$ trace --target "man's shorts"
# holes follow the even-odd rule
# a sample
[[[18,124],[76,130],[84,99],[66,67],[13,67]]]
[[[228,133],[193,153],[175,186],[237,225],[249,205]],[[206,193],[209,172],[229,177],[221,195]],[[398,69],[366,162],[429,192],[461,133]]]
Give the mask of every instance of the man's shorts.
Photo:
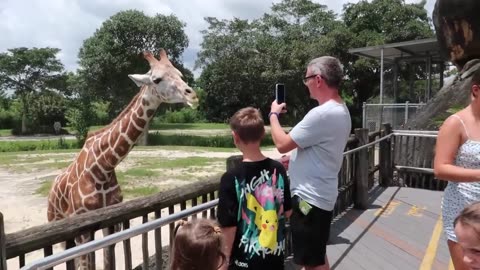
[[[333,211],[326,211],[311,205],[312,208],[308,214],[304,215],[299,208],[299,203],[301,199],[297,196],[292,197],[292,212],[290,224],[292,235],[292,241],[294,257],[294,261],[297,265],[308,266],[317,266],[325,264],[326,252],[326,248],[329,237]]]

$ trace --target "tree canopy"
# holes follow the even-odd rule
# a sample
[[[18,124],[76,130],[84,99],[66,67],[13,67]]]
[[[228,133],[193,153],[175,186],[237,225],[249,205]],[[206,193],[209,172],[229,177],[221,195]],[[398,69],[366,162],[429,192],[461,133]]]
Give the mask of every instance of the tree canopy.
[[[161,48],[165,48],[171,61],[192,81],[193,77],[192,73],[185,69],[181,64],[180,57],[188,43],[188,39],[182,28],[186,25],[173,15],[167,16],[159,14],[152,17],[146,15],[142,12],[134,10],[126,10],[118,13],[106,20],[93,36],[84,41],[79,53],[80,64],[79,73],[85,80],[86,85],[94,96],[111,104],[110,111],[112,117],[126,105],[139,89],[126,75],[134,73],[145,73],[149,68],[148,64],[141,56],[142,51],[150,51],[157,54]]]
[[[202,32],[204,36],[196,66],[203,68],[199,83],[205,91],[205,99],[201,102],[200,109],[206,113],[207,118],[213,121],[225,121],[239,108],[250,105],[261,109],[265,116],[269,111],[270,104],[273,99],[273,90],[276,82],[286,83],[288,114],[284,116],[293,122],[301,118],[314,103],[310,101],[306,89],[301,80],[304,75],[308,61],[323,54],[338,57],[344,66],[346,78],[341,88],[342,94],[349,104],[354,113],[359,112],[362,103],[378,93],[379,75],[379,64],[374,61],[348,54],[348,49],[385,43],[432,37],[433,33],[427,13],[424,7],[426,1],[416,4],[406,4],[401,0],[384,0],[362,1],[344,6],[344,13],[340,18],[325,6],[309,0],[285,0],[272,6],[270,11],[258,19],[251,21],[235,18],[231,20],[219,20],[215,18],[206,18],[209,27]]]
[[[27,128],[26,123],[30,109],[31,102],[38,97],[38,93],[50,93],[50,91],[61,92],[65,92],[66,88],[66,76],[64,70],[64,66],[56,56],[60,50],[56,48],[34,48],[30,49],[21,47],[19,48],[10,49],[6,52],[0,54],[0,89],[13,91],[14,95],[19,98],[22,104],[22,132],[26,132]]]

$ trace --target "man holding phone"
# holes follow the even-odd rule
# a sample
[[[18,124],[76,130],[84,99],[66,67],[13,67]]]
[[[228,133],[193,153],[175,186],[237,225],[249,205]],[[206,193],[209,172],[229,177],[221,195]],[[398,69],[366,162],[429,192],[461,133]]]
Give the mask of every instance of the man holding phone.
[[[286,153],[293,150],[289,164],[289,174],[291,182],[291,188],[293,212],[291,218],[291,224],[294,259],[295,263],[302,266],[307,270],[326,270],[330,269],[326,253],[326,246],[328,241],[334,206],[338,195],[338,174],[343,162],[343,154],[351,129],[351,120],[349,112],[339,93],[339,87],[343,77],[342,67],[338,59],[328,56],[323,56],[309,61],[303,82],[308,89],[311,98],[317,100],[319,105],[309,111],[305,117],[287,134],[281,127],[278,117],[285,109],[286,104],[273,101],[269,115],[272,137],[276,147],[280,153]]]

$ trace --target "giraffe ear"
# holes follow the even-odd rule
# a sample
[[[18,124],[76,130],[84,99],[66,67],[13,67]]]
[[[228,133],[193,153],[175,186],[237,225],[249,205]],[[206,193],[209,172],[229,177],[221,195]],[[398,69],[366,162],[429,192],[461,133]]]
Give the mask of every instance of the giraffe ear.
[[[150,76],[146,74],[129,74],[128,77],[135,82],[135,84],[139,87],[140,87],[146,84],[150,84],[151,83]]]

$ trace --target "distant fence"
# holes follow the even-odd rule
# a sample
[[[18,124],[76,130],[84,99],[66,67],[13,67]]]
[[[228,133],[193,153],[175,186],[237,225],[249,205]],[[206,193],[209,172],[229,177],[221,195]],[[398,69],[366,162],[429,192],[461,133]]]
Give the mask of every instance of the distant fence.
[[[362,127],[367,128],[370,132],[377,131],[381,129],[381,123],[391,123],[392,129],[400,129],[408,122],[410,118],[414,117],[417,112],[426,103],[413,103],[405,102],[407,103],[375,104],[370,104],[363,102]]]

